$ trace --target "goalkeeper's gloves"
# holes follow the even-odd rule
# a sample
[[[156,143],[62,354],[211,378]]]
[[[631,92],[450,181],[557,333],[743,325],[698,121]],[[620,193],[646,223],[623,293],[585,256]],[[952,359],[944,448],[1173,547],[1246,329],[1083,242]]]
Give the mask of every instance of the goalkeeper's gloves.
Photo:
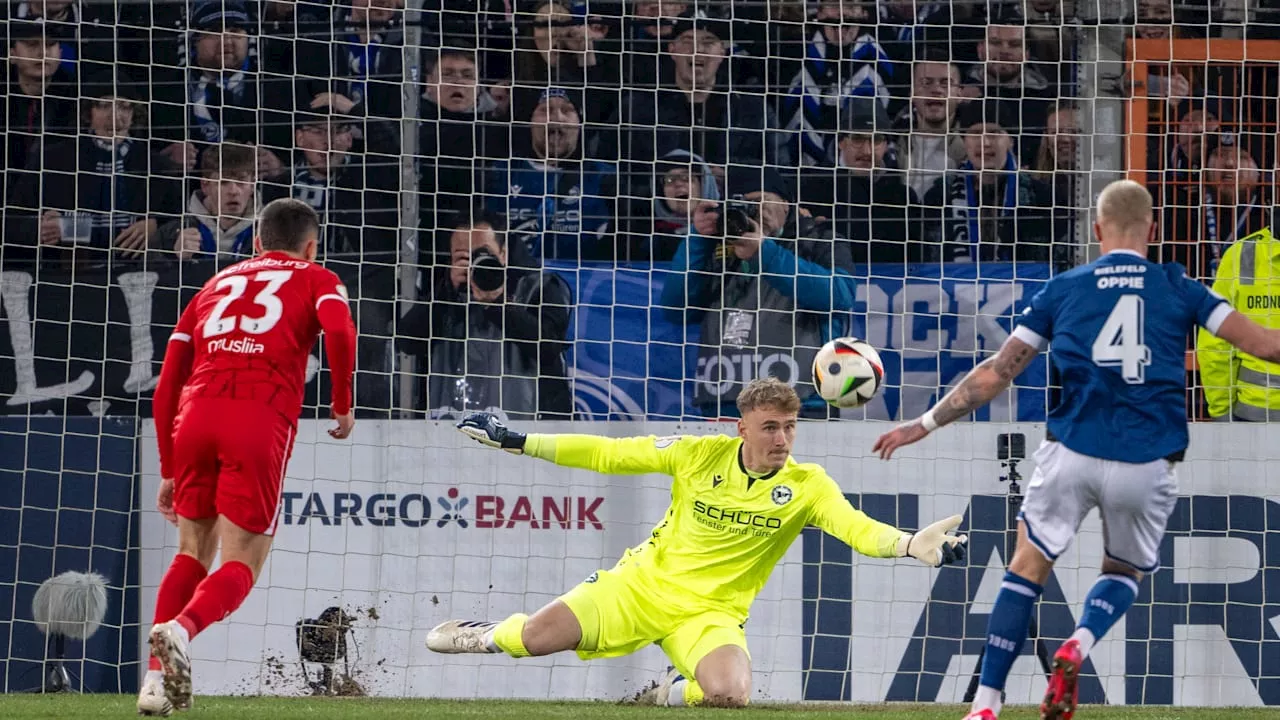
[[[931,567],[962,561],[966,555],[967,535],[950,534],[962,523],[963,517],[958,514],[934,523],[911,535],[905,536],[900,540],[897,548],[899,557],[910,556]]]
[[[455,426],[462,432],[482,444],[490,447],[499,448],[518,455],[523,454],[526,441],[526,434],[515,431],[505,426],[494,414],[486,412],[476,412],[468,415]]]

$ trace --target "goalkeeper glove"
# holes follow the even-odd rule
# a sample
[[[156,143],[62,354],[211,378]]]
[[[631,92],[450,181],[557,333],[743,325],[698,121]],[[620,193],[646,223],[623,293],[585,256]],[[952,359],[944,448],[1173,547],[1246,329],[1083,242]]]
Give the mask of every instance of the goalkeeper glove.
[[[523,454],[526,441],[526,434],[515,431],[505,426],[494,414],[486,412],[476,412],[468,415],[460,422],[456,426],[462,433],[489,447],[499,448],[518,455]]]
[[[914,534],[906,536],[899,541],[898,550],[899,557],[910,556],[931,567],[959,562],[965,558],[968,536],[951,534],[961,523],[963,519],[961,515],[955,515],[934,523]]]

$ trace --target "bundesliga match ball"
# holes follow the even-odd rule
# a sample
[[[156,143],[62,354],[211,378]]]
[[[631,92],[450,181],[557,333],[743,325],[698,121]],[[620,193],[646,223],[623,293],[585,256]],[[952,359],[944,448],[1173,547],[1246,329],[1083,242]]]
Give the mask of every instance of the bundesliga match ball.
[[[855,408],[863,405],[873,398],[882,384],[884,373],[882,361],[877,351],[867,343],[857,338],[846,337],[832,340],[824,345],[815,356],[812,374],[813,382],[817,393],[831,405],[842,408]]]

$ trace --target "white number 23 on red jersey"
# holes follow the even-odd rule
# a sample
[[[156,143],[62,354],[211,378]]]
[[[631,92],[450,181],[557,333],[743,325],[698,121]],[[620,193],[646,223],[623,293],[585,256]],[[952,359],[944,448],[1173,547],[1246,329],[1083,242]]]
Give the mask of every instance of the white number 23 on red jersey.
[[[252,278],[254,282],[266,283],[253,299],[253,303],[263,310],[257,318],[248,314],[224,316],[231,304],[246,294],[250,280],[246,275],[232,275],[222,278],[214,287],[215,292],[226,289],[227,293],[215,305],[204,324],[203,337],[210,338],[229,333],[238,328],[246,334],[256,335],[268,332],[276,325],[283,315],[283,304],[277,294],[281,288],[293,275],[293,271],[283,270],[259,271]]]

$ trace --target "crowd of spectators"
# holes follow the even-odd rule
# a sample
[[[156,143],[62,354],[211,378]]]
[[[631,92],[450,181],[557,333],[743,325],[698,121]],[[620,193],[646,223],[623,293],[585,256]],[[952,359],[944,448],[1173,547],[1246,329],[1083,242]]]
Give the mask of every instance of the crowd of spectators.
[[[695,404],[714,416],[732,409],[738,354],[785,357],[786,368],[756,368],[807,386],[808,356],[841,327],[869,265],[903,269],[907,263],[1075,262],[1081,124],[1070,0],[723,2],[524,0],[429,0],[410,13],[402,0],[212,0],[119,4],[61,0],[4,3],[9,72],[4,97],[4,231],[0,262],[42,272],[107,263],[226,262],[251,253],[252,218],[259,204],[284,195],[301,199],[321,212],[326,263],[347,267],[362,335],[363,404],[387,401],[395,348],[426,354],[427,408],[469,406],[490,396],[522,397],[517,411],[571,414],[563,348],[570,335],[571,293],[541,268],[548,263],[656,264],[664,316],[700,328]],[[1256,160],[1241,146],[1202,147],[1212,118],[1203,106],[1182,114],[1164,173],[1215,172],[1193,231],[1221,235],[1241,223],[1239,207],[1263,207]],[[1136,0],[1136,34],[1146,38],[1175,33],[1171,0]],[[500,287],[483,289],[467,279],[467,267],[479,252],[511,270]],[[397,319],[405,246],[416,249],[418,305]],[[1171,99],[1188,94],[1194,80],[1171,70],[1151,85]],[[483,348],[494,342],[512,344],[496,355]]]

